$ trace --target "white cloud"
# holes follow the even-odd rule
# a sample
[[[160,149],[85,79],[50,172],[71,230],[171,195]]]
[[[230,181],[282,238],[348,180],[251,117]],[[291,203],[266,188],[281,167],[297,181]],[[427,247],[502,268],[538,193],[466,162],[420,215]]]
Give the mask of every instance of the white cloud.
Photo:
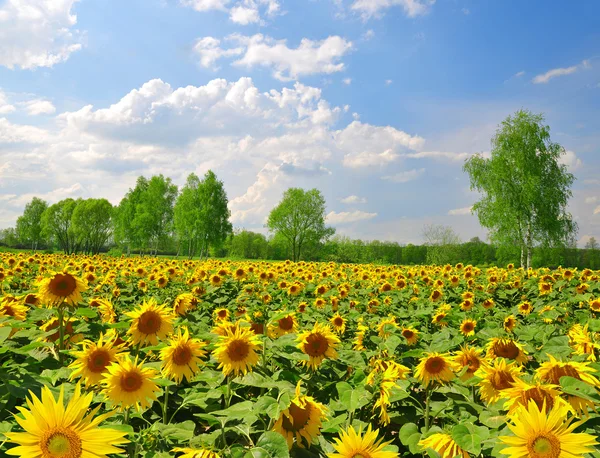
[[[370,213],[362,211],[344,212],[340,212],[330,211],[326,216],[326,224],[336,225],[345,224],[372,219],[376,217],[378,213]]]
[[[425,172],[424,168],[419,169],[414,169],[402,172],[397,173],[393,175],[383,176],[382,179],[387,181],[391,181],[397,183],[404,183],[415,180]]]
[[[592,204],[598,202],[599,198],[596,196],[589,196],[585,198],[585,203],[588,204]]]
[[[356,154],[345,154],[343,161],[344,166],[351,168],[358,168],[374,166],[382,166],[395,161],[400,155],[393,153],[391,149],[389,149],[381,153],[363,152]]]
[[[329,74],[342,71],[346,68],[340,59],[352,49],[352,43],[339,36],[332,36],[320,41],[315,41],[304,38],[296,49],[288,47],[285,40],[276,40],[270,37],[259,34],[248,36],[237,34],[233,34],[227,37],[228,41],[235,42],[237,46],[226,48],[221,47],[221,40],[211,37],[206,37],[198,39],[193,50],[200,56],[200,64],[205,67],[215,67],[218,59],[242,55],[232,65],[248,68],[259,67],[272,68],[274,77],[282,81],[290,81],[304,76],[316,74]]]
[[[340,202],[346,204],[362,204],[367,203],[367,199],[362,197],[359,197],[355,195],[350,195],[350,196],[340,199]]]
[[[389,79],[385,80],[385,84],[389,86],[390,85],[394,82],[392,81],[394,80]]]
[[[464,207],[464,208],[453,209],[448,211],[448,215],[452,216],[465,215],[469,215],[471,214],[472,206],[468,207]]]
[[[260,16],[258,8],[256,6],[248,7],[240,5],[235,7],[231,8],[230,13],[230,18],[232,22],[242,25],[247,25],[253,23],[258,23],[260,20]]]
[[[15,111],[17,109],[13,106],[15,105],[10,104],[8,99],[5,94],[1,89],[0,92],[0,115],[2,115],[10,113]]]
[[[596,215],[594,214],[599,214],[600,212],[600,206],[598,206],[594,209],[593,214]]]
[[[514,76],[514,77],[519,78],[525,75],[525,71],[521,71],[517,72]]]
[[[584,60],[580,64],[564,68],[557,68],[550,70],[545,73],[537,75],[531,80],[535,84],[543,84],[547,83],[552,79],[558,77],[567,75],[572,74],[582,69],[591,67],[590,66],[589,60]]]
[[[245,53],[241,58],[235,61],[233,65],[249,68],[257,66],[267,67],[273,69],[273,76],[279,80],[286,81],[297,79],[304,76],[323,73],[328,74],[342,71],[346,68],[340,59],[352,49],[352,43],[339,36],[331,36],[323,40],[315,41],[306,38],[302,39],[298,47],[294,48],[288,47],[286,40],[277,40],[261,34],[257,34],[251,37],[238,35],[231,38],[245,45]]]
[[[0,6],[0,65],[13,69],[18,67],[24,69],[33,69],[39,67],[51,67],[68,59],[72,53],[82,48],[83,42],[83,36],[75,27],[77,18],[72,9],[77,0],[8,0]]]
[[[572,171],[577,170],[583,163],[581,159],[577,157],[576,153],[570,150],[566,150],[561,156],[558,163],[566,165],[569,170]]]
[[[375,34],[374,30],[370,29],[368,30],[362,34],[362,39],[366,41],[370,40],[371,39],[375,36]]]
[[[473,154],[463,152],[461,153],[450,152],[434,151],[421,151],[414,153],[407,153],[405,157],[419,159],[426,158],[441,159],[459,162],[463,161]]]
[[[341,81],[346,85],[350,85],[352,81],[352,79],[350,78],[345,78]]]
[[[357,121],[352,121],[345,129],[336,131],[335,136],[335,140],[338,146],[343,149],[356,154],[366,152],[383,153],[390,149],[396,151],[403,149],[416,150],[420,150],[426,141],[420,136],[414,136],[390,126],[377,126]]]
[[[409,17],[414,17],[428,13],[431,5],[436,1],[434,0],[354,0],[351,6],[351,9],[361,14],[364,20],[374,17],[381,17],[384,10],[396,6],[402,7],[405,14]]]
[[[51,114],[55,113],[56,109],[54,105],[50,101],[41,99],[35,99],[21,103],[27,113],[30,115],[34,115]]]
[[[196,41],[193,49],[195,53],[199,55],[200,59],[200,63],[203,67],[217,69],[216,62],[223,57],[229,57],[242,54],[244,50],[243,48],[232,48],[224,50],[225,49],[220,48],[220,40],[212,37],[205,37],[197,40]]]
[[[213,10],[227,11],[227,7],[231,0],[181,0],[181,5],[191,7],[197,11],[202,12]]]

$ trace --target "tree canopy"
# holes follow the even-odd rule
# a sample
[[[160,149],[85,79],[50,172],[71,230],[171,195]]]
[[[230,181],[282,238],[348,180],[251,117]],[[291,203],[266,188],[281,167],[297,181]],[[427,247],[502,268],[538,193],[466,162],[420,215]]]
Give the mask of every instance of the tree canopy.
[[[284,194],[282,200],[271,212],[268,219],[267,226],[272,233],[285,239],[291,252],[293,262],[299,260],[303,249],[310,245],[320,243],[335,233],[335,229],[325,226],[325,200],[320,191],[316,189],[306,191],[300,188],[289,188]]]
[[[564,148],[550,139],[550,131],[542,115],[521,110],[503,120],[492,140],[491,158],[475,154],[465,162],[464,169],[470,176],[471,189],[481,192],[482,198],[473,205],[473,212],[477,214],[480,224],[490,230],[490,239],[502,245],[515,245],[521,248],[521,266],[531,267],[532,250],[534,245],[554,246],[565,245],[578,229],[567,209],[567,203],[572,194],[570,188],[575,178],[560,161]]]
[[[44,239],[42,231],[42,215],[48,207],[47,202],[35,196],[26,206],[23,214],[17,219],[16,228],[16,232],[19,239],[25,243],[30,244],[33,250],[35,251],[40,243]]]

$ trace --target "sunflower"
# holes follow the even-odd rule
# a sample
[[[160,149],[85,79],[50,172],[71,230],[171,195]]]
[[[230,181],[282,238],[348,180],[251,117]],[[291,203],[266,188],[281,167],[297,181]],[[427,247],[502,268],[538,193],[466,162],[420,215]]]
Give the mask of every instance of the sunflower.
[[[210,281],[211,285],[215,287],[219,287],[223,282],[223,279],[217,274],[215,274],[210,276]]]
[[[230,313],[228,309],[222,308],[218,308],[214,310],[213,314],[216,321],[225,321],[229,320],[230,316]]]
[[[400,364],[393,361],[376,360],[374,364],[374,368],[370,373],[366,380],[367,385],[379,385],[379,396],[373,407],[374,412],[379,408],[379,420],[381,424],[387,425],[391,422],[388,412],[388,406],[391,404],[390,399],[392,391],[398,380],[405,380],[408,373],[410,373],[410,369]]]
[[[357,457],[380,458],[398,458],[399,454],[396,452],[382,450],[391,442],[382,442],[383,439],[378,438],[379,430],[373,430],[369,424],[363,436],[361,427],[357,432],[351,425],[346,431],[341,431],[338,438],[333,439],[335,442],[334,447],[337,453],[331,453],[327,454],[327,458],[352,458]]]
[[[101,382],[104,393],[111,402],[123,409],[133,406],[139,410],[140,406],[144,409],[150,406],[152,402],[149,400],[156,400],[156,395],[159,390],[154,380],[157,375],[156,370],[143,366],[143,362],[138,364],[137,361],[133,362],[128,358],[122,358],[108,366],[107,372]]]
[[[273,431],[280,433],[286,439],[289,449],[292,449],[295,437],[297,445],[302,446],[302,437],[309,445],[320,433],[322,422],[327,419],[325,413],[326,407],[312,398],[301,393],[300,381],[296,387],[295,396],[286,410],[282,412],[273,427]]]
[[[514,315],[510,315],[504,319],[503,324],[504,330],[507,332],[512,332],[515,327],[516,327],[517,323],[517,321]]]
[[[462,369],[467,368],[466,372],[459,377],[463,381],[467,380],[473,377],[476,371],[480,368],[484,361],[483,357],[481,355],[482,351],[478,348],[466,346],[462,346],[459,351],[454,354],[454,362],[458,364]]]
[[[600,381],[593,375],[596,371],[586,363],[572,361],[564,362],[559,361],[551,355],[548,355],[549,361],[542,363],[536,371],[536,377],[543,382],[556,385],[560,385],[560,378],[564,376],[569,376],[575,378],[595,387],[600,389]]]
[[[588,355],[588,360],[595,362],[597,358],[596,355],[597,351],[600,350],[600,344],[596,343],[588,331],[588,324],[582,326],[579,324],[575,324],[569,329],[568,334],[570,340],[570,344],[576,355]]]
[[[398,325],[397,325],[395,317],[391,316],[390,317],[382,319],[380,323],[377,326],[378,336],[385,339],[391,335],[394,330],[398,329]]]
[[[528,457],[533,458],[556,458],[581,457],[588,453],[593,453],[596,440],[592,435],[584,433],[573,433],[573,430],[579,426],[581,422],[572,423],[572,418],[568,420],[569,407],[565,405],[557,405],[548,412],[545,405],[540,409],[534,401],[530,401],[527,407],[521,406],[515,413],[510,416],[508,425],[514,436],[500,436],[500,440],[509,446],[499,452],[512,458]]]
[[[443,320],[447,317],[447,313],[443,311],[439,311],[434,314],[434,315],[431,322],[440,326],[441,327],[445,327],[448,323]]]
[[[458,370],[458,366],[452,359],[451,360],[448,353],[442,354],[433,351],[433,353],[429,353],[422,357],[414,373],[415,377],[424,385],[427,386],[434,382],[442,383],[451,381],[455,376],[454,371]]]
[[[513,362],[507,363],[505,359],[501,358],[496,358],[491,363],[483,364],[475,373],[476,376],[482,379],[479,383],[479,392],[481,399],[490,404],[494,403],[502,397],[502,391],[512,387],[516,383],[520,376],[521,368]]]
[[[197,304],[197,301],[192,293],[182,293],[177,296],[174,302],[173,307],[173,313],[180,316],[185,315],[189,311]]]
[[[152,345],[157,345],[159,339],[164,340],[173,330],[172,322],[174,318],[169,312],[166,305],[158,305],[155,299],[151,297],[148,301],[144,301],[142,305],[133,311],[125,314],[133,319],[128,332],[134,345],[150,343]]]
[[[78,377],[82,377],[86,386],[96,385],[100,382],[107,371],[107,367],[112,363],[117,361],[122,351],[122,347],[118,345],[114,345],[114,339],[107,338],[101,333],[97,343],[90,340],[85,340],[81,342],[82,350],[70,352],[77,359],[68,367],[74,370],[69,378],[72,380]]]
[[[529,302],[523,302],[518,305],[518,309],[521,314],[526,316],[530,314],[533,310],[533,305]]]
[[[508,399],[504,405],[504,409],[510,414],[514,413],[521,405],[526,408],[531,401],[535,402],[540,411],[545,405],[549,410],[553,408],[555,404],[566,402],[560,398],[561,393],[556,385],[538,383],[534,385],[525,382],[519,379],[517,379],[510,388],[503,390],[502,398],[503,397]]]
[[[165,376],[179,383],[185,378],[189,382],[199,370],[199,364],[201,364],[201,358],[205,356],[207,352],[202,349],[206,344],[198,339],[190,338],[188,328],[184,327],[184,334],[179,328],[177,335],[171,338],[168,346],[164,348],[160,351],[160,357],[162,361],[162,371]]]
[[[597,299],[590,299],[588,303],[589,303],[589,308],[594,312],[600,312],[600,299],[596,298]]]
[[[369,329],[368,327],[363,324],[359,322],[357,326],[357,331],[355,335],[355,338],[353,342],[353,349],[357,351],[363,351],[367,349],[364,345],[364,340],[366,333]]]
[[[219,454],[213,451],[205,449],[183,448],[177,447],[172,450],[172,452],[177,453],[183,453],[177,458],[220,458]]]
[[[29,308],[19,303],[17,299],[10,296],[6,296],[0,304],[0,317],[10,317],[18,321],[25,321]]]
[[[87,290],[87,285],[80,279],[67,272],[62,272],[58,273],[54,273],[49,277],[42,280],[37,284],[39,289],[38,293],[43,304],[50,306],[54,306],[62,304],[63,302],[73,306],[82,301],[82,297],[81,293]]]
[[[218,368],[222,370],[224,375],[226,376],[233,372],[235,376],[252,371],[252,367],[258,363],[259,357],[256,351],[261,345],[261,342],[257,335],[249,328],[244,328],[236,325],[231,328],[225,329],[225,334],[220,336],[213,354],[219,364]]]
[[[472,336],[475,334],[475,330],[477,323],[478,322],[469,318],[465,318],[462,322],[460,326],[460,331],[464,336],[469,337],[467,336]]]
[[[449,434],[443,433],[435,433],[430,436],[419,441],[418,445],[425,449],[431,449],[438,453],[441,458],[453,458],[457,457],[469,458],[470,455],[459,446]]]
[[[418,340],[418,330],[415,329],[411,327],[404,327],[401,332],[402,336],[405,338],[408,345],[411,346],[416,344]]]
[[[26,400],[29,410],[23,407],[17,407],[22,416],[15,416],[16,421],[26,431],[5,433],[8,441],[18,445],[5,453],[25,458],[70,458],[89,457],[106,458],[109,454],[120,453],[124,450],[116,446],[129,443],[124,437],[128,433],[110,428],[101,428],[97,426],[113,414],[110,412],[93,418],[100,407],[94,409],[86,416],[93,398],[93,392],[81,396],[81,386],[77,384],[72,398],[65,408],[64,401],[64,384],[61,388],[58,399],[56,400],[48,387],[43,387],[41,394],[41,400],[30,391],[30,398]]]
[[[63,343],[65,348],[71,345],[82,341],[84,338],[83,334],[74,332],[74,326],[78,322],[72,318],[64,318],[63,322],[64,328],[64,341]],[[45,337],[44,340],[51,342],[58,342],[60,337],[59,325],[59,321],[57,317],[53,317],[49,320],[40,326],[40,329],[45,332],[55,330],[55,332]]]
[[[277,338],[284,335],[288,334],[295,333],[297,329],[297,321],[295,317],[295,313],[290,312],[283,317],[276,321],[275,325],[270,326],[270,334],[272,338]]]
[[[494,338],[486,345],[487,352],[486,356],[491,359],[496,358],[504,358],[515,361],[520,364],[524,364],[528,361],[527,352],[523,349],[522,345],[510,338]]]
[[[340,340],[336,335],[332,333],[330,327],[316,322],[312,330],[308,330],[301,333],[297,339],[298,343],[297,348],[301,349],[301,351],[309,356],[309,361],[302,361],[303,365],[308,365],[312,370],[316,370],[325,358],[333,359],[337,358],[337,354],[336,347],[340,344]]]
[[[335,332],[339,334],[344,334],[346,327],[346,320],[338,313],[336,313],[330,320],[330,322]]]

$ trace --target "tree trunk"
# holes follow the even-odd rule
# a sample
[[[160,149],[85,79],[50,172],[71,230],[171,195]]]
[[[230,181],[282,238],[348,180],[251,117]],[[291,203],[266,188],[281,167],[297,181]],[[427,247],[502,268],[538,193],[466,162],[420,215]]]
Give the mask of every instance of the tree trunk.
[[[525,249],[524,245],[521,245],[520,265],[522,267],[520,268],[525,268]]]
[[[532,241],[531,226],[531,222],[528,222],[527,233],[527,268],[528,270],[531,266],[532,248]]]

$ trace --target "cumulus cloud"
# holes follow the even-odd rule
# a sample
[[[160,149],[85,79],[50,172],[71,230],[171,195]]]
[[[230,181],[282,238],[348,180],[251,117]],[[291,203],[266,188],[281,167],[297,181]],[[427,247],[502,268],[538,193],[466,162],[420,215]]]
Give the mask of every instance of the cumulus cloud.
[[[190,7],[199,12],[204,12],[214,10],[219,11],[228,12],[231,21],[240,25],[245,25],[257,23],[262,23],[261,14],[271,17],[280,12],[280,3],[276,0],[244,0],[240,2],[234,3],[230,0],[180,0],[182,6]]]
[[[367,203],[367,199],[362,197],[359,197],[355,195],[351,195],[347,197],[340,199],[340,203],[341,202],[345,204],[362,204]]]
[[[581,167],[583,163],[581,159],[577,157],[576,153],[570,150],[566,150],[561,156],[559,160],[559,163],[566,165],[569,170],[572,171],[576,170]]]
[[[383,176],[382,179],[388,181],[399,183],[404,183],[415,180],[419,177],[425,172],[425,168],[419,169],[414,169],[397,173],[392,175]]]
[[[41,99],[34,99],[22,103],[24,110],[30,115],[35,115],[52,114],[56,112],[56,108],[50,101]]]
[[[199,63],[204,67],[216,70],[219,69],[215,62],[224,57],[229,57],[242,54],[244,52],[244,48],[238,47],[239,48],[222,49],[220,46],[221,40],[211,37],[204,37],[197,40],[194,45],[193,50],[200,58]]]
[[[326,216],[326,223],[333,225],[338,225],[373,219],[377,216],[377,213],[370,213],[362,211],[357,211],[350,212],[337,212],[333,211],[329,212]]]
[[[558,77],[567,75],[575,73],[582,69],[589,68],[590,64],[589,60],[583,60],[580,64],[564,68],[558,68],[552,69],[542,74],[537,75],[531,80],[535,84],[543,84],[547,83],[552,79]]]
[[[0,115],[2,115],[10,113],[15,111],[17,109],[13,106],[15,105],[10,104],[8,98],[2,90],[0,90]]]
[[[469,215],[471,214],[472,206],[468,207],[464,207],[464,208],[453,209],[448,211],[448,215],[452,216],[465,215]]]
[[[354,0],[351,6],[351,9],[361,14],[362,18],[366,20],[372,17],[381,17],[385,10],[397,6],[401,7],[406,15],[409,17],[414,17],[427,14],[429,12],[431,5],[435,3],[435,0]]]
[[[354,168],[358,168],[374,166],[382,166],[395,161],[400,156],[389,149],[381,153],[363,152],[356,154],[348,154],[344,156],[343,164],[347,167]]]
[[[245,52],[241,58],[233,62],[233,65],[247,68],[264,67],[272,69],[274,78],[284,81],[289,81],[305,76],[317,74],[330,74],[345,70],[345,64],[339,60],[352,49],[352,43],[339,36],[330,36],[322,40],[311,40],[303,37],[298,47],[289,47],[286,40],[277,40],[261,34],[251,36],[233,35],[229,39],[237,42],[245,47]]]
[[[68,59],[72,53],[81,49],[83,45],[83,34],[74,28],[78,19],[72,11],[77,0],[30,0],[26,1],[14,0],[8,0],[0,5],[0,65],[9,68],[34,69],[38,67],[51,67]]]

